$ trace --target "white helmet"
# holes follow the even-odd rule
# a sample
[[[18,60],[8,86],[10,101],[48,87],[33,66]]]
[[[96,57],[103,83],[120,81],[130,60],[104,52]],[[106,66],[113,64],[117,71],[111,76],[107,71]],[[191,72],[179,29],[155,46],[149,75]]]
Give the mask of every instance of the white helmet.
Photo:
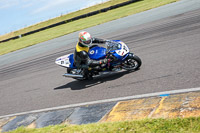
[[[87,32],[83,31],[79,33],[79,41],[83,46],[88,47],[89,47],[89,46],[92,42],[92,38],[90,34]]]

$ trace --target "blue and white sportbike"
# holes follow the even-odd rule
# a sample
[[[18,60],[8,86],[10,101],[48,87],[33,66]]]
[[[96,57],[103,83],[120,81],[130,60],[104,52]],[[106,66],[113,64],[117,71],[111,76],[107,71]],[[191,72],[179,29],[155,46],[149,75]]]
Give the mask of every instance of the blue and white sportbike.
[[[89,53],[89,57],[94,60],[98,60],[106,58],[108,59],[108,63],[106,64],[102,64],[99,70],[96,69],[90,68],[88,70],[90,74],[91,77],[94,77],[109,73],[118,72],[123,69],[128,71],[137,70],[139,69],[142,63],[141,59],[137,56],[130,52],[128,46],[123,42],[119,40],[112,40],[112,41],[107,42],[105,47],[100,46],[96,45],[91,46],[88,53]],[[62,76],[69,77],[79,80],[83,80],[84,78],[83,73],[83,69],[78,69],[74,64],[73,53],[63,56],[60,57],[56,59],[55,63],[63,67],[67,68],[67,73],[66,73]]]

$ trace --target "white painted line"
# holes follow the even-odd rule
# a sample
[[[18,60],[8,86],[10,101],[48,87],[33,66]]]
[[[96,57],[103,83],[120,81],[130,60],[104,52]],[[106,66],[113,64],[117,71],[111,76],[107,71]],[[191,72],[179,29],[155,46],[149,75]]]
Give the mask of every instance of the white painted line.
[[[38,113],[48,111],[58,110],[63,109],[76,107],[88,105],[104,103],[109,102],[115,102],[120,101],[133,99],[142,98],[157,96],[163,95],[166,94],[174,94],[190,92],[200,91],[200,88],[191,88],[189,89],[174,90],[168,91],[160,92],[144,94],[140,95],[136,95],[132,96],[122,97],[109,99],[94,101],[89,102],[74,104],[68,105],[55,107],[43,109],[31,111],[19,113],[13,114],[8,115],[0,116],[0,119],[3,118],[16,116],[28,114],[34,113]]]

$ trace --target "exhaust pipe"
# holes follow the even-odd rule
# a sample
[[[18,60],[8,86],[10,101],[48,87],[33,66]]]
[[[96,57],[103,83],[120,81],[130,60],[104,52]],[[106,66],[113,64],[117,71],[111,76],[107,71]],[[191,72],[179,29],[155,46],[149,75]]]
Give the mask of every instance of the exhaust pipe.
[[[83,75],[78,75],[66,73],[62,76],[74,78],[83,78]]]

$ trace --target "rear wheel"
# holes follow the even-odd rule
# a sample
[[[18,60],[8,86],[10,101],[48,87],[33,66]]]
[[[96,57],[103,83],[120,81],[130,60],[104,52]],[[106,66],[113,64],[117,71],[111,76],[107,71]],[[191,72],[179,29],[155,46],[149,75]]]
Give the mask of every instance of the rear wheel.
[[[128,56],[124,63],[124,67],[122,67],[126,70],[138,70],[140,67],[142,63],[141,59],[137,56],[135,55],[130,55],[132,56]]]

